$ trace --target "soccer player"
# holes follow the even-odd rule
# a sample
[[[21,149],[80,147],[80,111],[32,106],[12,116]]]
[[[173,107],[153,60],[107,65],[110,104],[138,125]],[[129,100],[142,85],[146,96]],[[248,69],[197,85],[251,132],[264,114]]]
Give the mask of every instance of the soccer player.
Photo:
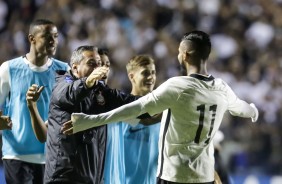
[[[88,115],[81,113],[76,113],[72,115],[72,122],[66,122],[61,130],[66,134],[70,134],[79,132],[92,127],[135,117],[146,112],[152,115],[163,111],[160,134],[157,179],[157,184],[184,183],[201,183],[210,184],[214,183],[214,155],[213,138],[221,123],[224,114],[227,110],[233,115],[247,118],[251,118],[253,122],[257,121],[258,115],[258,111],[254,104],[250,104],[238,98],[226,82],[213,76],[207,72],[207,62],[211,49],[211,44],[209,35],[201,31],[193,31],[184,35],[180,43],[178,58],[180,64],[186,71],[187,75],[183,76],[172,77],[150,93],[141,98],[136,101],[106,113],[95,115]]]
[[[107,147],[105,163],[105,171],[104,176],[105,184],[119,183],[128,184],[134,183],[135,184],[155,184],[156,182],[157,159],[158,155],[158,140],[160,127],[160,123],[158,123],[148,126],[143,125],[144,120],[143,120],[136,126],[132,126],[124,122],[120,122],[108,125]],[[126,66],[129,79],[132,85],[132,89],[131,94],[137,96],[143,96],[152,91],[154,87],[156,79],[156,71],[153,58],[147,55],[137,55],[130,60]],[[160,122],[160,120],[156,122]]]
[[[6,182],[14,184],[37,183],[43,183],[43,178],[45,158],[44,149],[45,145],[39,142],[34,135],[31,125],[30,116],[28,110],[26,101],[24,97],[31,84],[36,84],[46,87],[42,95],[43,96],[38,104],[38,108],[42,117],[46,118],[48,113],[51,91],[55,82],[55,70],[68,70],[69,68],[68,64],[53,58],[57,48],[58,42],[58,30],[52,21],[41,19],[31,23],[28,36],[28,39],[30,43],[30,49],[27,54],[5,62],[0,66],[0,106],[3,110],[3,114],[10,117],[13,124],[12,130],[3,130],[3,146],[2,148],[4,169]],[[2,115],[0,119],[4,119]]]

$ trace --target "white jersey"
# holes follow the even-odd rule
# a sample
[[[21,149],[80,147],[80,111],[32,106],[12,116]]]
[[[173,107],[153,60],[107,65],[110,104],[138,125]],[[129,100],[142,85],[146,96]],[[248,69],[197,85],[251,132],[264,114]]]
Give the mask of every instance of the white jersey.
[[[164,111],[161,123],[159,143],[159,148],[158,169],[157,176],[167,181],[183,183],[201,183],[214,181],[214,158],[213,154],[214,150],[212,140],[221,123],[224,113],[228,110],[231,114],[243,117],[253,117],[256,113],[254,109],[247,103],[239,99],[225,82],[220,79],[216,79],[211,76],[207,77],[196,74],[188,76],[173,77],[166,81],[155,90],[136,101],[109,112],[94,116],[89,116],[77,117],[73,116],[74,131],[78,131],[85,122],[89,121],[89,127],[94,122],[97,126],[109,122],[116,121],[120,119],[127,119],[138,114],[146,112],[152,115]],[[76,120],[80,118],[84,119],[80,122]]]
[[[254,113],[252,108],[245,102],[239,99],[225,82],[220,79],[215,79],[211,76],[207,77],[195,75],[171,78],[145,99],[141,102],[146,111],[153,114],[161,111],[167,109],[163,114],[159,143],[158,176],[163,179],[169,181],[185,183],[206,182],[210,182],[214,180],[214,161],[213,152],[214,150],[212,140],[221,123],[225,111],[228,110],[233,114],[245,117],[251,117]]]

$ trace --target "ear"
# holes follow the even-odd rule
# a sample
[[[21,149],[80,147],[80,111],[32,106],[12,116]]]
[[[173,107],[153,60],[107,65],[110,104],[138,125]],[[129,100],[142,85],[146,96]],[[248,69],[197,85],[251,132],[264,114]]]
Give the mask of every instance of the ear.
[[[128,72],[128,77],[130,81],[132,81],[134,76],[134,74],[130,72],[129,74]]]
[[[73,64],[71,67],[71,68],[73,72],[74,73],[78,73],[78,68],[77,64]]]
[[[186,60],[187,62],[190,56],[188,52],[186,50],[185,53],[182,54],[183,60],[184,61],[186,62]]]
[[[34,35],[30,34],[28,35],[28,39],[30,43],[34,43],[35,42]]]

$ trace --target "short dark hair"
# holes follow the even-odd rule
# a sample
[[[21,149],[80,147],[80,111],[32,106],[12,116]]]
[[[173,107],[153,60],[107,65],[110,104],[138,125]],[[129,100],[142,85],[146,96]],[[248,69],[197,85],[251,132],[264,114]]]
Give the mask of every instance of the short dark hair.
[[[34,20],[31,24],[31,26],[42,25],[53,24],[54,26],[54,22],[50,21],[52,20],[44,19],[38,19]]]
[[[30,25],[29,30],[29,34],[34,34],[35,29],[33,29],[37,26],[46,25],[53,25],[55,26],[54,22],[51,21],[46,19],[37,19],[33,21]]]
[[[98,48],[98,54],[100,55],[104,55],[108,56],[109,54],[109,50],[106,48]]]
[[[184,34],[181,41],[191,41],[193,44],[193,46],[197,54],[200,58],[201,59],[205,60],[208,58],[211,51],[211,42],[208,34],[202,31],[195,30],[188,33]]]

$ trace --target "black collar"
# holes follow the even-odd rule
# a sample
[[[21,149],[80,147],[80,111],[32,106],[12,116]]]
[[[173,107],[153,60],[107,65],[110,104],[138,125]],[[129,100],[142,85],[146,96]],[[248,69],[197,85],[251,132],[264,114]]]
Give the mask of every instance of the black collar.
[[[212,75],[206,76],[198,74],[190,74],[190,78],[191,77],[201,80],[206,81],[211,81],[215,79]]]

